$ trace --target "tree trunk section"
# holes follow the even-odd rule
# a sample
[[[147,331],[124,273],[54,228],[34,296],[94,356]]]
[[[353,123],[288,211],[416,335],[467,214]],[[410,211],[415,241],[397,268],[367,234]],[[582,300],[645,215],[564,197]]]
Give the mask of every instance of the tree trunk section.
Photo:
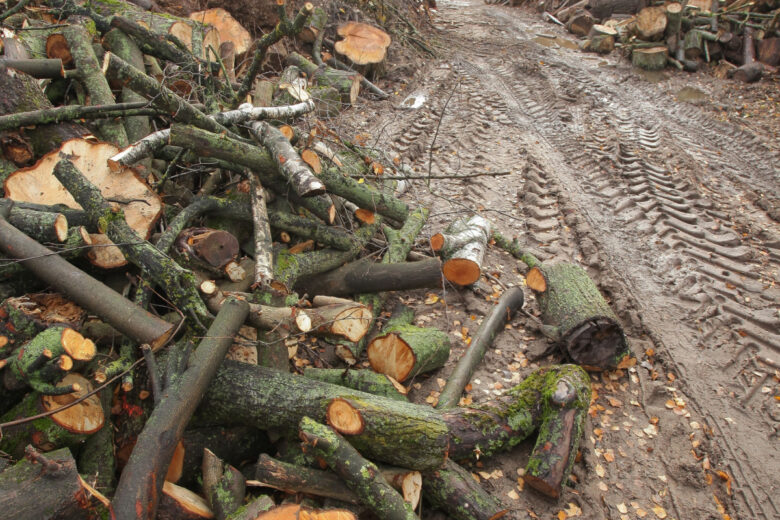
[[[389,376],[368,370],[344,369],[328,369],[308,367],[304,370],[304,377],[360,391],[398,401],[408,401],[406,388]]]
[[[660,46],[656,47],[639,49],[634,49],[632,53],[632,64],[637,67],[647,70],[661,70],[666,67],[668,55],[668,49],[664,46]]]
[[[518,287],[512,287],[506,290],[488,316],[486,316],[463,356],[458,362],[440,395],[436,408],[441,409],[457,406],[464,388],[467,386],[476,368],[483,358],[498,333],[502,330],[504,325],[510,321],[516,310],[522,307],[524,300],[522,289]]]
[[[553,330],[553,334],[563,346],[568,355],[578,364],[599,369],[615,368],[629,351],[627,341],[616,316],[585,270],[574,264],[561,263],[552,265],[542,264],[531,269],[526,278],[528,287],[534,291],[540,308],[542,321]]]
[[[386,481],[375,464],[362,457],[354,447],[332,429],[315,421],[308,417],[303,417],[300,423],[300,436],[306,448],[325,460],[332,470],[345,480],[349,488],[382,520],[414,520],[418,518],[411,507]]]
[[[232,342],[232,337],[246,318],[249,310],[247,303],[231,298],[224,304],[192,358],[188,368],[167,391],[165,398],[155,409],[139,437],[129,460],[122,473],[113,502],[114,510],[120,518],[154,519],[164,478],[174,451],[190,418],[197,407],[203,394],[215,375]]]
[[[443,468],[428,472],[423,475],[423,495],[434,506],[447,513],[448,517],[457,520],[495,520],[505,515],[509,510],[502,505],[496,498],[485,491],[480,484],[475,481],[471,474],[455,462],[448,460]]]
[[[437,257],[424,260],[391,264],[377,263],[362,259],[317,276],[304,279],[298,283],[298,287],[301,291],[311,295],[347,296],[360,293],[371,293],[389,291],[399,291],[426,288],[440,288],[442,284],[441,262]]]
[[[0,508],[8,518],[46,520],[74,520],[91,517],[92,512],[84,508],[85,495],[76,466],[76,462],[68,449],[64,448],[46,454],[45,457],[51,465],[46,466],[26,460],[22,461],[0,473]]]

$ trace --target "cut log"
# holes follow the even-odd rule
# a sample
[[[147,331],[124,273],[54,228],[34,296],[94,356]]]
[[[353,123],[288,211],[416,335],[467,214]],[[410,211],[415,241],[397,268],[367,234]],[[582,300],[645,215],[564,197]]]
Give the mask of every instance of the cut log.
[[[245,424],[264,429],[278,428],[288,432],[295,430],[297,420],[307,415],[325,423],[329,403],[336,398],[345,400],[360,413],[365,425],[363,433],[350,437],[350,442],[368,457],[410,469],[431,470],[440,468],[448,456],[456,460],[468,458],[487,457],[516,445],[535,431],[550,412],[548,403],[559,384],[572,385],[578,392],[579,399],[568,407],[578,410],[575,423],[579,428],[590,403],[591,392],[588,375],[581,368],[571,365],[549,367],[537,370],[502,398],[471,408],[463,408],[441,411],[424,406],[390,400],[337,386],[319,382],[266,368],[225,361],[205,396],[197,420],[214,424]],[[544,446],[537,443],[534,450],[545,450]]]
[[[574,12],[570,17],[566,23],[566,29],[573,34],[582,37],[586,36],[589,32],[591,28],[596,22],[596,21],[589,11],[581,9]]]
[[[677,2],[673,2],[665,5],[667,24],[665,30],[665,40],[670,52],[670,54],[675,55],[680,42],[680,35],[683,9],[681,4]]]
[[[68,224],[67,219],[63,214],[59,213],[40,212],[17,207],[13,207],[8,217],[8,222],[15,227],[29,236],[40,242],[65,242],[68,232]]]
[[[156,407],[139,437],[128,462],[121,475],[113,502],[113,507],[119,517],[126,518],[151,519],[155,517],[164,475],[176,447],[190,418],[198,405],[205,388],[209,385],[232,342],[233,335],[246,318],[249,310],[247,303],[230,298],[222,307],[195,353],[187,369],[167,391],[165,399]]]
[[[0,304],[0,334],[8,340],[12,347],[14,343],[18,345],[31,339],[41,332],[53,326],[64,326],[79,329],[86,318],[86,311],[60,294],[56,293],[37,293],[7,299]]]
[[[52,327],[40,333],[13,353],[8,364],[5,369],[4,382],[6,389],[13,390],[29,386],[41,394],[50,395],[60,393],[61,387],[54,387],[73,366],[73,361],[82,362],[89,361],[94,358],[96,351],[95,344],[73,329],[61,327]]]
[[[588,50],[589,50],[603,54],[607,54],[613,51],[615,46],[615,41],[617,37],[617,31],[610,27],[604,25],[594,24],[591,29],[588,35],[590,42],[588,45]]]
[[[445,259],[442,270],[446,279],[461,286],[470,285],[478,281],[481,274],[481,266],[491,234],[492,227],[491,222],[479,215],[474,216],[453,222],[444,233],[434,235],[431,239],[431,244],[434,251],[441,251]]]
[[[226,464],[210,450],[204,449],[202,466],[203,488],[207,501],[217,520],[225,520],[243,505],[246,492],[245,479],[241,472],[231,465]]]
[[[202,11],[194,12],[190,14],[189,18],[198,22],[204,25],[211,25],[216,29],[219,36],[219,40],[223,43],[230,42],[234,45],[234,51],[236,55],[243,55],[248,49],[252,42],[252,38],[250,34],[230,13],[223,9],[218,7]]]
[[[214,514],[209,507],[205,499],[189,490],[175,484],[165,481],[162,487],[160,503],[157,515],[157,520],[199,520],[215,518]]]
[[[359,293],[370,293],[386,291],[398,291],[425,288],[438,288],[442,286],[441,262],[437,257],[413,262],[404,262],[391,264],[377,263],[362,259],[345,265],[334,270],[316,276],[303,279],[295,286],[303,293],[314,295],[322,294],[336,296],[346,296]]]
[[[780,65],[780,37],[773,37],[771,38],[765,38],[760,41],[758,45],[758,60],[767,65],[775,67]]]
[[[753,29],[747,26],[744,28],[743,49],[743,65],[732,72],[732,77],[743,82],[748,83],[759,81],[761,79],[764,67],[762,63],[755,60],[755,47],[753,33]]]
[[[33,272],[36,276],[69,296],[75,302],[102,318],[128,337],[140,343],[147,343],[157,348],[164,344],[174,331],[173,325],[149,313],[96,280],[28,237],[8,224],[4,219],[0,217],[0,251],[13,258],[20,258],[23,266]]]
[[[85,492],[73,457],[68,449],[63,448],[51,452],[43,456],[39,454],[31,460],[22,460],[13,466],[0,472],[0,487],[3,491],[0,495],[0,510],[5,518],[46,520],[67,519],[88,519],[94,514],[85,498]]]
[[[361,65],[381,63],[385,59],[386,50],[391,42],[390,36],[379,28],[367,24],[356,22],[345,22],[338,27],[337,32],[343,39],[335,43],[335,50],[348,58],[354,64]]]
[[[657,47],[634,49],[632,53],[632,64],[637,67],[647,70],[661,70],[666,67],[668,55],[668,51],[667,47],[661,46],[657,46]]]
[[[604,21],[610,18],[615,14],[624,14],[633,15],[640,11],[646,4],[646,0],[587,0],[587,8],[595,18]],[[555,15],[560,18],[559,13]]]
[[[666,11],[665,7],[657,6],[646,7],[639,12],[636,18],[636,30],[640,38],[645,41],[654,41],[660,39],[664,33],[667,25]]]
[[[330,468],[346,481],[348,487],[354,491],[363,503],[367,505],[381,520],[413,520],[417,518],[412,508],[386,481],[375,464],[363,458],[358,451],[334,430],[305,416],[300,423],[300,436],[304,443],[305,448],[325,460]]]
[[[340,501],[355,504],[360,503],[358,496],[337,476],[332,472],[289,463],[277,460],[265,454],[261,454],[255,466],[254,476],[256,484],[291,493],[302,493],[330,498]],[[384,466],[380,466],[380,472],[387,482],[401,494],[406,502],[416,509],[421,493],[421,475],[418,471]]]
[[[360,76],[358,73],[339,70],[327,66],[319,67],[314,63],[305,58],[298,53],[292,52],[286,58],[287,65],[293,65],[297,67],[307,75],[311,81],[320,86],[327,87],[333,87],[340,93],[342,103],[349,105],[354,104],[357,100],[360,89]]]
[[[316,177],[308,166],[301,158],[285,136],[276,128],[265,122],[256,122],[250,124],[254,137],[268,150],[270,155],[276,163],[278,170],[292,186],[298,195],[302,197],[307,197],[320,194],[325,192],[325,185]]]
[[[183,229],[175,241],[175,252],[185,265],[189,265],[193,268],[201,269],[213,274],[230,277],[231,273],[238,275],[237,269],[240,269],[237,263],[240,247],[237,240],[232,234],[225,231],[200,227]]]
[[[509,510],[500,503],[496,498],[485,491],[479,483],[475,481],[471,474],[462,467],[451,460],[447,460],[443,468],[425,473],[422,480],[424,496],[432,505],[447,513],[448,517],[457,520],[495,520],[504,516]]]
[[[4,184],[6,196],[16,201],[31,202],[39,204],[63,204],[70,208],[82,209],[67,189],[51,174],[60,159],[60,153],[72,156],[74,165],[82,171],[87,179],[98,188],[105,198],[119,201],[115,203],[123,212],[129,226],[142,238],[148,237],[162,210],[162,203],[158,195],[152,191],[134,170],[127,168],[112,172],[107,165],[107,160],[119,151],[115,146],[107,143],[98,143],[84,139],[74,139],[66,142],[57,150],[46,155],[34,166],[19,170],[7,178]]]
[[[439,368],[445,364],[449,357],[450,349],[450,340],[446,333],[434,328],[423,328],[410,325],[414,317],[414,310],[404,307],[399,311],[394,312],[394,316],[387,323],[383,329],[381,334],[370,341],[367,348],[368,359],[374,371],[391,376],[398,381],[402,382],[419,374]]]
[[[307,309],[296,316],[296,322],[300,330],[316,334],[323,334],[329,336],[339,336],[353,342],[359,341],[368,333],[372,320],[372,312],[364,305],[355,302],[348,304],[333,304]]]
[[[560,263],[551,265],[543,264],[531,268],[526,278],[527,286],[535,292],[547,334],[559,341],[566,353],[578,364],[599,369],[615,368],[629,352],[626,337],[614,313],[585,270],[574,264]]]
[[[367,370],[341,369],[328,369],[308,367],[304,371],[304,376],[316,380],[330,383],[399,401],[408,401],[406,388],[390,376]]]
[[[93,395],[79,403],[54,414],[34,421],[5,427],[0,445],[0,449],[14,457],[20,458],[23,454],[26,445],[32,443],[38,450],[49,451],[64,447],[74,447],[104,426],[105,416],[98,396]],[[0,418],[1,423],[29,417],[45,412],[50,412],[70,404],[91,391],[92,387],[88,380],[77,374],[66,374],[58,386],[71,392],[60,395],[42,395],[36,392],[30,393],[16,406]]]
[[[445,386],[440,395],[436,408],[442,409],[457,406],[464,388],[467,386],[477,366],[481,361],[495,337],[503,328],[504,324],[510,321],[516,310],[522,307],[524,300],[522,289],[518,287],[511,287],[505,291],[493,309],[484,319],[468,348],[449,377]]]

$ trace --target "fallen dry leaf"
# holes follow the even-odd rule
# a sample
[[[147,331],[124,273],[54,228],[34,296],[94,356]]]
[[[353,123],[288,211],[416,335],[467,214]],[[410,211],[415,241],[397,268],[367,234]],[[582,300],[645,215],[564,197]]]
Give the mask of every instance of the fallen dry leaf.
[[[628,510],[627,506],[623,503],[619,503],[621,504],[617,504],[617,508],[620,513],[625,514],[626,514]]]
[[[605,476],[606,472],[604,468],[601,464],[597,464],[595,469],[597,474],[600,478],[603,478]]]
[[[557,519],[560,520],[566,520],[567,518],[566,512],[562,510],[557,513]]]
[[[507,494],[508,497],[514,500],[519,500],[520,497],[514,489],[511,489]]]
[[[430,293],[426,295],[426,298],[424,302],[427,305],[432,305],[438,302],[439,298],[436,294]]]
[[[580,507],[573,503],[568,503],[568,507],[565,511],[569,518],[570,517],[575,517],[580,516],[582,515],[582,511]]]
[[[661,519],[662,520],[666,518],[667,514],[664,508],[658,505],[654,505],[652,509],[657,518]]]

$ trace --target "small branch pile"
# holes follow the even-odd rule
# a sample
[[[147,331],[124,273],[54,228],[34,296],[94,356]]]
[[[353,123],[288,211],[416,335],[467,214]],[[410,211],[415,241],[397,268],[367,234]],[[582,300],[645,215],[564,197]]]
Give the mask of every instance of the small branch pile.
[[[642,0],[540,0],[537,6],[548,20],[564,26],[572,33],[584,39],[581,44],[581,49],[604,54],[612,52],[616,46],[622,47],[631,59],[634,66],[650,70],[658,70],[670,65],[682,70],[697,71],[705,64],[718,65],[723,74],[747,82],[759,81],[763,75],[776,75],[780,61],[780,11],[776,2],[739,0],[690,0],[686,2],[646,2]]]
[[[490,456],[538,435],[525,476],[530,485],[553,498],[559,496],[574,463],[590,398],[590,379],[579,366],[563,365],[539,369],[504,395],[476,406],[458,407],[460,395],[491,342],[523,302],[522,289],[510,288],[485,319],[470,353],[462,359],[437,409],[407,401],[409,379],[442,367],[450,359],[450,339],[444,331],[415,325],[411,308],[396,308],[380,332],[378,320],[391,291],[441,287],[443,279],[462,288],[480,280],[485,252],[494,240],[541,273],[532,288],[548,306],[542,317],[563,350],[578,363],[613,367],[625,349],[623,333],[591,279],[573,267],[557,272],[503,239],[483,216],[471,216],[454,223],[434,240],[444,261],[412,251],[428,216],[428,208],[410,208],[400,197],[405,184],[386,155],[342,139],[320,120],[356,102],[362,87],[376,98],[387,95],[357,72],[329,65],[342,63],[322,50],[328,17],[307,2],[291,17],[281,2],[277,27],[253,43],[228,13],[209,11],[185,19],[147,11],[135,3],[95,0],[84,5],[51,0],[31,10],[23,0],[0,15],[4,24],[0,65],[0,169],[4,198],[0,199],[0,395],[0,449],[19,462],[0,474],[1,508],[39,519],[109,514],[116,518],[355,518],[367,509],[380,518],[415,518],[420,495],[455,518],[499,518],[507,509],[481,489],[458,463]],[[351,24],[341,29],[346,66],[377,76],[390,39],[378,29]],[[256,79],[283,38],[300,51],[286,53],[273,81]],[[314,345],[332,346],[341,368],[326,370]],[[287,493],[321,497],[314,507],[279,502]],[[308,31],[313,36],[306,45],[293,38]],[[367,41],[372,50],[370,61],[359,47]],[[353,367],[366,357],[372,371]],[[590,337],[602,338],[591,353]]]

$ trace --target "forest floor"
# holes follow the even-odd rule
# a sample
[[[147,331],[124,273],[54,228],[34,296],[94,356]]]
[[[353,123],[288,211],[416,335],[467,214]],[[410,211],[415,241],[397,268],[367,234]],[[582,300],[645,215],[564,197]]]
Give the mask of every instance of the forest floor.
[[[574,482],[557,503],[546,500],[518,480],[532,446],[528,443],[469,469],[521,518],[585,518],[768,519],[780,516],[780,460],[778,456],[780,329],[778,170],[780,163],[780,102],[777,78],[749,86],[703,73],[668,71],[650,74],[634,69],[616,53],[606,57],[581,53],[571,36],[526,10],[487,5],[477,0],[441,0],[432,17],[431,40],[438,58],[387,67],[397,89],[390,100],[357,106],[343,116],[344,131],[409,163],[422,177],[508,171],[510,175],[415,181],[406,197],[433,210],[424,237],[442,230],[454,218],[476,210],[491,219],[505,236],[516,236],[544,260],[570,260],[585,266],[615,309],[627,331],[636,365],[616,372],[593,374],[594,398]],[[421,292],[406,303],[416,303],[419,322],[449,331],[457,345],[448,365],[435,376],[415,382],[413,398],[432,403],[489,304],[505,285],[524,284],[517,260],[492,247],[485,264],[487,292]],[[536,366],[560,360],[554,356],[530,362],[548,347],[536,325],[534,299],[527,290],[526,314],[520,314],[497,340],[475,377],[469,394],[475,401],[515,384]]]

